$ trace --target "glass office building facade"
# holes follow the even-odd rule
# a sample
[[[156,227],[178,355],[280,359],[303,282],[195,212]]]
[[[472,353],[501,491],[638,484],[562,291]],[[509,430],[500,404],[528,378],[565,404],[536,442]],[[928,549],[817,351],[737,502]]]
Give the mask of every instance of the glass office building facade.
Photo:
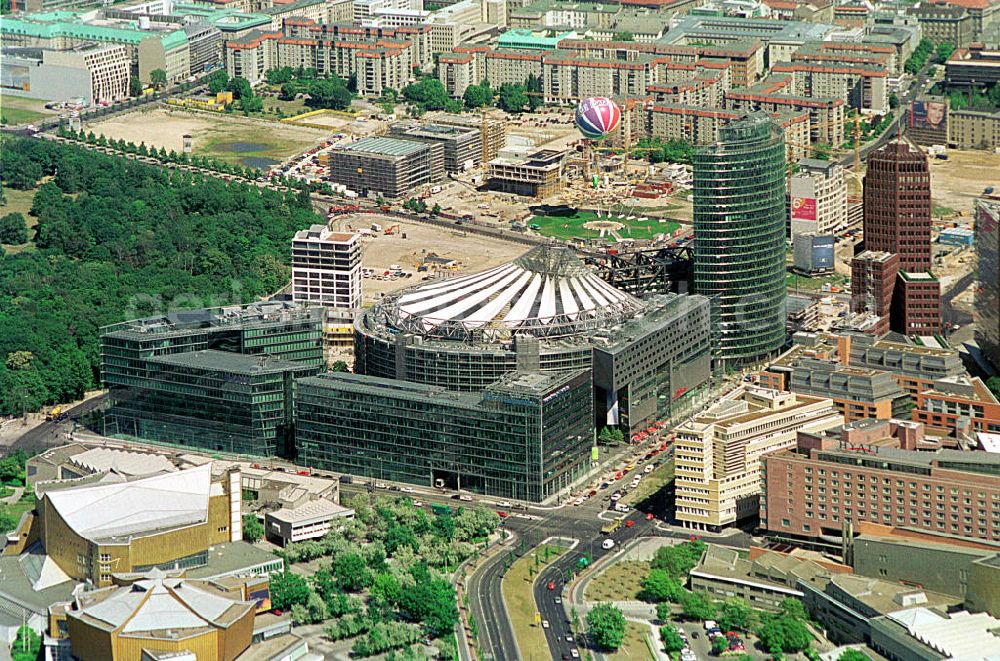
[[[279,302],[266,302],[240,307],[193,310],[125,322],[102,329],[101,346],[102,380],[109,393],[99,431],[107,434],[243,454],[294,456],[292,425],[294,378],[316,374],[324,365],[322,341],[323,308]]]
[[[719,142],[697,149],[693,157],[694,240],[694,284],[696,293],[711,298],[713,339],[718,358],[727,362],[744,363],[756,361],[780,350],[785,341],[786,300],[785,225],[785,145],[782,130],[764,113],[754,113],[720,128]]]
[[[446,486],[498,497],[540,501],[558,493],[588,469],[593,442],[591,376],[587,370],[560,372],[512,372],[479,393],[461,393],[431,386],[355,374],[331,373],[299,380],[296,396],[297,419],[296,438],[300,463],[313,467],[377,479],[385,479],[427,486]]]
[[[169,355],[148,359],[146,376],[128,389],[114,389],[109,393],[110,409],[117,434],[161,442],[230,453],[266,456],[294,456],[293,441],[295,378],[315,375],[320,368],[305,364],[219,351],[206,350]]]

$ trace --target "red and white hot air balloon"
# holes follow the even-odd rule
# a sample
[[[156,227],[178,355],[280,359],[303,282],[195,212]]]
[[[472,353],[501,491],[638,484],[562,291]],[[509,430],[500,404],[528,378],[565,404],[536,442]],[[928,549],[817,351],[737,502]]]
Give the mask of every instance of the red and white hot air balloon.
[[[592,97],[581,101],[576,110],[575,117],[575,122],[580,132],[587,138],[593,140],[599,140],[617,129],[621,121],[622,112],[614,101],[605,97]]]

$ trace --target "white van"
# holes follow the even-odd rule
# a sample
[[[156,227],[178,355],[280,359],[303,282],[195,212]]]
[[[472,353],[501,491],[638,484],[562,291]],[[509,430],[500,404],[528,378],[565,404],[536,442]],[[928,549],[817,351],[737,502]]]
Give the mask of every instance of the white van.
[[[614,540],[610,539],[605,539],[602,543],[602,548],[606,550],[609,550],[613,548],[615,544]]]

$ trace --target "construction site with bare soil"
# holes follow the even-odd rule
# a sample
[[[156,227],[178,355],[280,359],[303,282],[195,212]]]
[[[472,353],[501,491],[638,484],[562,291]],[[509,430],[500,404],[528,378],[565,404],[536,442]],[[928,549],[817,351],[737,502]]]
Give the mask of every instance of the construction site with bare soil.
[[[480,271],[509,261],[528,250],[529,246],[467,231],[461,225],[452,228],[374,214],[354,214],[332,218],[330,225],[333,230],[360,233],[362,242],[363,306],[368,307],[384,295],[435,277]]]

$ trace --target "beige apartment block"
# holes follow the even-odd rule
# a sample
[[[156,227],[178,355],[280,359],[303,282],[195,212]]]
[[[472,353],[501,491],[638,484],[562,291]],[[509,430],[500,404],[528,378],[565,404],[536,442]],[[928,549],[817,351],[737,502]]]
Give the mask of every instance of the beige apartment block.
[[[762,483],[762,456],[771,452],[795,447],[798,431],[823,431],[843,424],[843,416],[837,412],[832,400],[767,389],[749,388],[737,393],[735,397],[722,400],[677,428],[675,456],[676,518],[686,527],[701,530],[717,530],[758,514]]]

